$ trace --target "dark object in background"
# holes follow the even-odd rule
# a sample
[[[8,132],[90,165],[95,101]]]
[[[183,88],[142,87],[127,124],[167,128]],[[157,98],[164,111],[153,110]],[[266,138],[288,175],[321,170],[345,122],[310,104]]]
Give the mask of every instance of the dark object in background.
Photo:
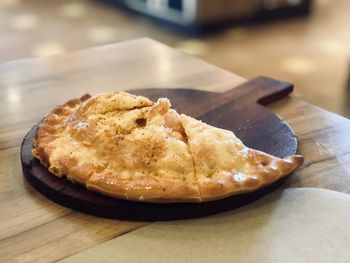
[[[243,22],[247,22],[264,21],[278,18],[282,18],[301,15],[306,15],[310,13],[312,4],[312,0],[99,0],[110,3],[147,16],[152,17],[163,24],[175,26],[177,28],[192,33],[199,33],[214,30],[234,23]]]

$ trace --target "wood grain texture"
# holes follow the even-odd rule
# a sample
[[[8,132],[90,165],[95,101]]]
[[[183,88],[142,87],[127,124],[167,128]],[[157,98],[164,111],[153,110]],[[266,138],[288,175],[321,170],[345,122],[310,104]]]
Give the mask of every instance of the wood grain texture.
[[[246,82],[231,90],[221,93],[217,93],[185,89],[148,89],[133,91],[137,95],[141,94],[156,101],[159,97],[168,97],[172,103],[172,107],[176,108],[181,113],[185,113],[203,120],[207,123],[226,129],[232,130],[245,144],[254,149],[260,150],[282,158],[296,154],[297,146],[295,135],[288,125],[281,120],[276,114],[257,104],[258,100],[268,103],[287,95],[291,92],[293,87],[291,84],[264,77],[259,77]],[[65,178],[59,178],[50,173],[32,154],[33,142],[37,126],[36,124],[23,140],[21,148],[21,159],[23,174],[31,185],[46,197],[66,207],[92,215],[120,219],[145,221],[185,219],[209,215],[233,209],[253,201],[272,190],[278,185],[277,183],[272,186],[253,193],[235,196],[213,202],[199,203],[159,204],[127,201],[111,198],[88,190],[81,185],[73,184]]]
[[[153,87],[160,88],[188,88],[219,92],[224,92],[244,82],[243,78],[176,51],[149,39],[141,39],[123,43],[104,46],[98,48],[41,59],[30,59],[11,62],[0,65],[0,206],[0,262],[48,262],[57,260],[76,253],[123,233],[141,227],[140,223],[122,222],[115,220],[101,220],[63,208],[46,199],[34,190],[23,180],[19,157],[20,144],[27,131],[55,106],[87,92],[93,94],[105,91],[136,89]],[[304,186],[319,187],[350,193],[350,121],[346,119],[320,109],[293,97],[289,97],[267,106],[279,115],[290,125],[297,135],[300,154],[305,155],[305,165],[284,182],[284,187]],[[90,220],[99,226],[95,227],[89,224]]]
[[[294,98],[290,97],[267,106],[272,110],[278,113],[282,118],[286,120],[296,133],[298,144],[299,153],[305,157],[304,165],[292,176],[287,179],[283,187],[316,187],[329,189],[346,193],[350,193],[350,121],[340,116],[326,111]]]

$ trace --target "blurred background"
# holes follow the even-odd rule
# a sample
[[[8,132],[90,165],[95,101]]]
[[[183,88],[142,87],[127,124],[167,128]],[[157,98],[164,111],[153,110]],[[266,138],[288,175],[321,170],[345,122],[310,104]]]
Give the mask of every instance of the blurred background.
[[[350,118],[350,0],[167,0],[49,0],[0,0],[0,64],[12,60],[40,56],[46,56],[142,37],[149,37],[185,52],[202,58],[208,62],[247,78],[263,75],[295,83],[295,94],[308,102]]]

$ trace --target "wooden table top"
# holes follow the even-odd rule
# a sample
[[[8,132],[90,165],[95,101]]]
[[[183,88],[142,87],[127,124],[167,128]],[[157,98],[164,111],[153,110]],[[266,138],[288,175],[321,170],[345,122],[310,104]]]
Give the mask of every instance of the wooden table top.
[[[86,93],[95,94],[101,92],[142,88],[189,88],[220,92],[233,88],[244,82],[244,78],[211,65],[201,60],[182,53],[149,39],[141,39],[45,58],[33,58],[10,62],[0,65],[0,209],[0,262],[46,262],[55,261],[77,253],[150,223],[121,221],[94,217],[67,209],[52,202],[37,192],[23,179],[19,157],[20,143],[27,131],[56,105]],[[298,139],[299,151],[305,158],[305,164],[284,182],[283,187],[320,187],[350,193],[350,120],[323,110],[292,96],[267,106],[279,115],[294,129]]]

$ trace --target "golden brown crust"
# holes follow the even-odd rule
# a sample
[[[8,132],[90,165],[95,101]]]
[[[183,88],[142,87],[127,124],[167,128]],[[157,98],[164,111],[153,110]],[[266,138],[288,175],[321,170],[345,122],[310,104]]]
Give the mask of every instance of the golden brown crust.
[[[82,101],[87,99],[90,95],[86,94],[79,99],[70,100],[61,106],[56,107],[41,123],[37,129],[34,142],[34,147],[32,151],[33,155],[39,159],[44,166],[49,167],[49,157],[52,152],[52,148],[48,145],[61,133],[65,126],[65,119]]]
[[[101,94],[93,97],[85,95],[79,99],[73,99],[55,109],[42,121],[37,130],[34,143],[33,155],[56,176],[65,176],[73,182],[84,185],[89,189],[113,197],[137,201],[166,203],[177,202],[198,202],[215,200],[242,193],[251,192],[272,183],[296,169],[303,163],[303,156],[293,156],[282,159],[245,147],[239,139],[231,132],[210,126],[170,109],[170,102],[166,99],[160,99],[156,104],[145,97],[139,97],[123,92]]]
[[[107,173],[103,174],[96,174],[90,178],[87,184],[87,188],[109,196],[124,199],[138,201],[150,201],[159,203],[188,202],[200,202],[200,197],[198,186],[195,184],[189,184],[178,180],[164,179],[157,179],[156,177],[148,176],[140,176],[132,180],[124,179],[116,177],[113,173]]]
[[[185,115],[181,115],[181,120],[185,129],[194,160],[195,173],[198,181],[202,201],[209,201],[221,199],[226,197],[255,191],[278,180],[283,177],[288,175],[303,164],[303,157],[298,155],[281,159],[253,149],[247,148],[232,132],[213,127]]]
[[[299,155],[295,155],[282,160],[280,159],[276,162],[273,160],[276,164],[276,168],[267,170],[257,171],[251,174],[246,174],[238,171],[226,172],[221,172],[221,174],[214,179],[206,177],[200,178],[198,180],[200,188],[202,201],[212,201],[239,194],[253,192],[257,190],[273,183],[285,176],[289,175],[293,171],[302,165],[304,158]],[[274,159],[277,157],[271,157]]]

